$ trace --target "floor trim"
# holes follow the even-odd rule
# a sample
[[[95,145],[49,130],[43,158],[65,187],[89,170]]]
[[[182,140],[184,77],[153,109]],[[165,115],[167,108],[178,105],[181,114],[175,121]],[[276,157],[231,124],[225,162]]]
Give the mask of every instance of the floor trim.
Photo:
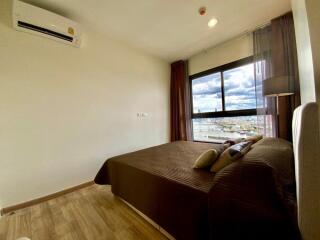
[[[75,191],[92,185],[94,184],[94,181],[91,181],[84,183],[61,191],[42,197],[32,200],[18,204],[3,208],[0,211],[0,216],[2,216],[21,209],[34,205],[53,199],[61,196]]]

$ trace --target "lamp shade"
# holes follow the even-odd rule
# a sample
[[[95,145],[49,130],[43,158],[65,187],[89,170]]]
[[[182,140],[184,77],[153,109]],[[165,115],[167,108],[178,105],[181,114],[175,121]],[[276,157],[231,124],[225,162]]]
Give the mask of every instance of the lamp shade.
[[[274,77],[267,79],[262,82],[263,86],[263,95],[268,97],[283,96],[293,95],[295,93],[291,90],[290,89],[290,80],[289,76],[277,76],[279,77]]]

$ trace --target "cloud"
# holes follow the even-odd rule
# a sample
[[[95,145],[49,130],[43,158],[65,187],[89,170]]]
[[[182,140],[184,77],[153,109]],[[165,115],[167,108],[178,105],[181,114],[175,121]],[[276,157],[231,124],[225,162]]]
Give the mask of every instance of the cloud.
[[[255,96],[255,87],[245,88],[240,87],[236,88],[225,90],[225,95],[251,95]]]
[[[249,109],[256,108],[256,90],[254,78],[253,73],[253,65],[247,65],[242,67],[234,69],[224,72],[225,96],[226,110],[234,110]]]
[[[261,90],[261,84],[255,86],[253,64],[247,65],[224,72],[224,89],[226,110],[231,110],[252,109],[256,108],[256,89],[259,93]],[[222,110],[221,89],[221,85],[220,72],[193,80],[192,84],[193,94],[193,100],[194,112],[203,112],[220,111]]]
[[[210,74],[212,75],[205,76],[198,79],[192,81],[192,89],[193,95],[215,94],[220,93],[221,93],[221,81],[220,74]]]
[[[193,96],[193,105],[194,113],[205,112],[211,112],[218,111],[222,111],[222,101],[221,96],[220,96],[217,94],[212,94],[210,95],[197,95]]]

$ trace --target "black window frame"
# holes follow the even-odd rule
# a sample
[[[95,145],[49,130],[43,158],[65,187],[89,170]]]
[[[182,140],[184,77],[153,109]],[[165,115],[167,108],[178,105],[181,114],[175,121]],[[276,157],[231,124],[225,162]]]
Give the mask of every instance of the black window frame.
[[[224,81],[223,72],[239,67],[249,64],[253,63],[253,56],[245,58],[226,64],[198,73],[189,76],[189,82],[191,102],[191,118],[194,119],[209,118],[232,117],[250,116],[257,115],[257,109],[232,110],[227,111],[225,110]],[[221,73],[221,83],[222,105],[222,111],[215,112],[195,113],[193,111],[193,100],[192,81],[201,77],[202,77],[217,73]],[[199,141],[194,139],[193,139],[195,141]],[[193,130],[192,133],[193,136]]]

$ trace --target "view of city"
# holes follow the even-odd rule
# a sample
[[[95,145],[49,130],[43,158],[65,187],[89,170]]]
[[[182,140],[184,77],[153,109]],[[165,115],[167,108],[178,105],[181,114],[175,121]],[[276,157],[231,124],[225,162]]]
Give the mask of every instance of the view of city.
[[[193,130],[194,140],[198,141],[217,142],[221,142],[230,139],[244,138],[264,133],[267,136],[270,136],[272,131],[272,121],[271,116],[264,117],[264,123],[262,124],[261,119],[256,116],[246,116],[242,117],[235,117],[213,118],[193,119]],[[266,125],[265,132],[263,132],[263,124]]]
[[[254,68],[253,63],[241,66],[223,72],[219,72],[200,77],[192,81],[193,113],[198,113],[219,112],[224,111],[245,110],[255,109],[262,104],[256,98],[256,91],[260,91],[261,87],[261,83],[256,83],[254,79]],[[231,117],[209,118],[201,118],[193,119],[193,132],[194,140],[203,141],[221,142],[230,139],[243,138],[259,134],[271,135],[272,129],[272,120],[271,116],[264,116],[243,116]],[[223,97],[224,99],[224,108],[223,105]]]
[[[257,116],[250,116],[246,117],[233,117],[217,118],[193,119],[193,128],[194,140],[203,141],[212,141],[216,142],[229,139],[244,138],[250,136],[256,135],[260,132],[257,127]]]

